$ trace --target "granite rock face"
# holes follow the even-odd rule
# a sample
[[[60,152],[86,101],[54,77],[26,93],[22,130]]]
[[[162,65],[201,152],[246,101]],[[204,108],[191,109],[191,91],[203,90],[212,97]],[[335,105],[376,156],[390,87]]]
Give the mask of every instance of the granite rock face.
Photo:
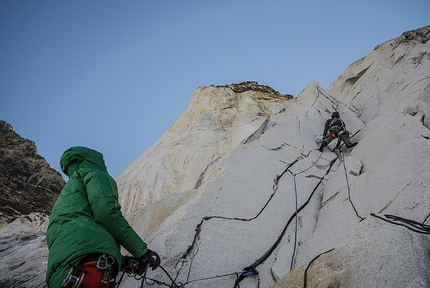
[[[48,252],[45,233],[49,219],[47,214],[39,213],[31,213],[28,215],[16,217],[14,221],[0,227],[0,269],[1,273],[0,280],[0,287],[8,288],[35,287],[44,287],[45,283],[45,275],[47,262]]]
[[[199,87],[195,92],[185,112],[151,148],[146,151],[122,173],[117,178],[118,186],[121,193],[121,204],[125,213],[133,212],[147,203],[157,201],[166,195],[192,189],[200,185],[199,178],[208,166],[219,157],[234,148],[248,137],[261,126],[265,124],[269,116],[284,108],[291,96],[283,95],[267,86],[262,86],[255,82],[245,82],[243,83],[220,86]]]
[[[306,270],[306,287],[429,287],[430,283],[428,269],[430,261],[429,236],[382,220],[371,215],[394,215],[428,225],[430,221],[430,172],[429,168],[430,139],[430,54],[429,27],[423,27],[377,46],[369,55],[355,62],[324,91],[316,82],[309,85],[295,99],[274,97],[272,93],[251,90],[235,92],[230,86],[198,88],[184,114],[153,147],[148,150],[118,178],[122,203],[131,224],[148,243],[149,247],[162,255],[162,264],[178,282],[186,283],[186,287],[234,287],[236,272],[253,265],[260,273],[243,279],[239,287],[297,287],[303,287]],[[333,151],[335,140],[321,154],[318,150],[324,123],[335,109],[339,112],[357,145],[352,149],[343,148]],[[150,276],[168,282],[163,272],[156,269]],[[123,286],[135,287],[137,283],[129,278]]]
[[[123,211],[132,226],[162,258],[162,265],[175,281],[189,287],[233,287],[243,268],[254,266],[260,274],[247,276],[240,283],[240,287],[430,287],[430,236],[383,220],[392,215],[415,221],[423,228],[430,228],[430,171],[429,167],[430,137],[430,25],[401,35],[378,46],[367,56],[355,62],[326,89],[321,88],[317,82],[311,83],[296,97],[281,94],[269,87],[250,82],[220,86],[198,87],[185,112],[160,139],[117,178]],[[35,212],[1,227],[0,287],[43,287],[47,250],[43,239],[47,217]],[[333,151],[335,140],[322,153],[318,150],[325,122],[335,110],[339,112],[357,146]],[[161,269],[148,272],[147,276],[171,284],[170,280]],[[120,287],[137,287],[141,283],[126,276]],[[155,282],[153,287],[164,286]]]

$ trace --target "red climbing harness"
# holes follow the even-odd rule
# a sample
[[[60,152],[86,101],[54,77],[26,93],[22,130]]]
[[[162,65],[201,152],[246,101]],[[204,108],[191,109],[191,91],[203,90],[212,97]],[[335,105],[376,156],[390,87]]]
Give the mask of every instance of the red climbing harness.
[[[61,287],[66,288],[109,288],[110,283],[114,276],[114,272],[113,267],[115,260],[112,256],[108,256],[104,254],[100,255],[91,254],[83,259],[81,264],[78,266],[73,265],[71,269],[65,278],[61,286]]]

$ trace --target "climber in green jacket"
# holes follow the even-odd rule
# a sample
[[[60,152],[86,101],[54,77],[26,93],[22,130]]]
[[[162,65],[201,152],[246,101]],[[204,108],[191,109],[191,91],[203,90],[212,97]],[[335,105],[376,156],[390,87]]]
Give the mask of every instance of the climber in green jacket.
[[[49,251],[46,279],[49,288],[70,287],[68,286],[61,286],[66,276],[74,281],[84,274],[80,287],[110,287],[106,283],[112,281],[122,266],[123,257],[120,252],[120,244],[140,263],[156,269],[160,263],[160,258],[157,253],[148,249],[146,244],[135,232],[121,213],[116,182],[108,173],[102,154],[97,151],[84,147],[71,147],[62,154],[60,161],[61,169],[69,178],[61,192],[52,211],[46,234],[46,238]],[[70,277],[71,268],[74,264],[74,271]],[[106,271],[111,272],[107,276]],[[87,272],[82,272],[83,268]]]

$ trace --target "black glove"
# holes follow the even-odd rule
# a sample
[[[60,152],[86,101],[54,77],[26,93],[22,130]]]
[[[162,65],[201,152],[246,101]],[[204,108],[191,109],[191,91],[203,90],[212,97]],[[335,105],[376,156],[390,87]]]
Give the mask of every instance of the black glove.
[[[141,257],[139,258],[139,262],[142,266],[146,265],[150,265],[148,266],[153,268],[151,269],[154,270],[160,265],[160,260],[161,262],[159,255],[155,252],[149,249],[148,249],[146,253]]]

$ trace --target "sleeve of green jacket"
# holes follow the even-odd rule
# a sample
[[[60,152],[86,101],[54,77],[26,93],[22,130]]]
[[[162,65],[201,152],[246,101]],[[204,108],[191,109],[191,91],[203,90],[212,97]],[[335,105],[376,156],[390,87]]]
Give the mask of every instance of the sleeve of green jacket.
[[[121,207],[118,201],[118,197],[117,186],[115,180],[105,172],[98,170],[84,170],[82,174],[81,174],[87,194],[89,203],[95,220],[101,224],[118,242],[122,246],[135,257],[143,256],[147,251],[147,245],[137,234],[122,215]]]

